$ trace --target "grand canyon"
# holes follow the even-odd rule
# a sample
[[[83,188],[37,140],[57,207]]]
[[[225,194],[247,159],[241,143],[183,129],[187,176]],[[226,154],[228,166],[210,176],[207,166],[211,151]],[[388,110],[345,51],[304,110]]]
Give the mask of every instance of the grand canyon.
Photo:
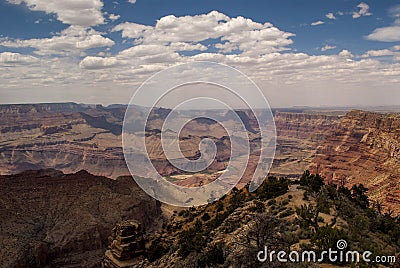
[[[154,232],[167,224],[174,224],[169,217],[180,209],[161,204],[144,193],[132,179],[125,162],[121,142],[122,127],[126,106],[122,105],[107,106],[70,103],[53,103],[49,104],[20,104],[0,105],[0,116],[3,123],[0,127],[0,165],[2,192],[0,199],[2,216],[1,225],[1,258],[3,267],[48,265],[52,266],[81,265],[91,267],[100,265],[109,242],[108,238],[114,226],[124,220],[136,220],[154,241]],[[399,201],[400,189],[398,185],[400,176],[400,115],[392,111],[367,111],[344,109],[289,108],[273,110],[277,136],[276,151],[272,167],[268,175],[294,180],[300,178],[305,170],[321,174],[327,184],[341,185],[350,188],[354,185],[363,184],[368,190],[371,206],[379,205],[380,209],[397,215],[400,211]],[[191,174],[183,173],[168,162],[160,149],[160,125],[170,111],[159,107],[150,116],[146,144],[154,165],[165,178],[179,185],[194,186],[207,183],[213,180],[224,170],[229,159],[230,143],[226,133],[217,122],[197,119],[189,123],[180,134],[180,145],[185,157],[194,158],[198,157],[199,143],[205,137],[213,139],[219,149],[215,160],[203,173]],[[237,188],[243,188],[250,180],[254,168],[251,164],[258,156],[257,124],[252,113],[247,111],[237,111],[249,134],[252,153],[249,166]],[[208,111],[218,114],[222,121],[229,120],[229,112],[219,111]],[[137,116],[141,117],[141,108],[137,107]]]

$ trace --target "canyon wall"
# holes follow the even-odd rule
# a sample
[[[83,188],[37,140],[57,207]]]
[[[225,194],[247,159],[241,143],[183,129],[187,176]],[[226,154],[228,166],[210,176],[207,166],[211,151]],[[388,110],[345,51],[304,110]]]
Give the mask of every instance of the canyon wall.
[[[36,104],[14,105],[0,105],[0,119],[2,123],[0,127],[0,174],[14,174],[25,170],[36,169],[55,168],[67,173],[75,172],[84,169],[98,175],[115,178],[124,175],[129,175],[123,156],[120,137],[122,122],[124,114],[124,108],[105,109],[101,106],[92,106],[66,103],[64,104]]]
[[[345,178],[347,184],[363,183],[369,188],[371,198],[384,204],[389,208],[395,209],[399,202],[398,189],[396,185],[399,178],[399,119],[398,115],[356,111],[349,112],[315,111],[298,109],[274,111],[274,115],[277,133],[276,153],[270,174],[278,176],[297,177],[306,169],[321,173],[329,181],[342,182]],[[99,105],[84,105],[71,103],[54,104],[0,105],[0,118],[3,123],[0,127],[0,174],[11,174],[30,169],[55,168],[67,173],[72,173],[84,169],[96,175],[114,178],[129,174],[125,163],[121,145],[121,136],[122,124],[126,107],[121,105],[106,107]],[[223,170],[229,157],[230,148],[226,133],[218,124],[201,119],[188,124],[182,132],[180,144],[185,156],[194,159],[199,156],[198,145],[205,133],[216,142],[218,148],[217,159],[211,166],[209,172]],[[162,175],[169,176],[180,173],[166,161],[160,146],[160,126],[170,110],[160,108],[151,114],[149,125],[150,129],[146,140],[153,163]],[[244,122],[251,140],[252,155],[245,176],[248,181],[258,159],[257,152],[257,125],[252,114],[239,110],[238,115]],[[232,119],[232,114],[219,111],[216,116],[227,122]],[[215,177],[204,178],[200,177],[193,179],[196,183],[202,183]],[[138,107],[135,116],[140,119],[143,115],[143,111]]]
[[[16,175],[0,176],[0,267],[99,267],[108,243],[108,237],[115,224],[123,220],[136,220],[150,231],[162,217],[159,203],[142,191],[130,177],[121,177],[115,180],[92,175],[84,171],[66,175],[59,171],[53,170],[40,170],[38,171],[27,171]]]
[[[359,111],[351,111],[342,119],[340,124],[334,127],[332,132],[327,138],[323,140],[319,147],[311,169],[312,172],[317,172],[325,176],[327,181],[331,181],[337,183],[344,183],[348,186],[361,183],[369,189],[369,195],[371,199],[382,204],[386,210],[390,209],[398,213],[400,212],[400,188],[399,184],[400,180],[400,114],[382,114]]]
[[[292,177],[296,178],[310,167],[315,156],[319,144],[331,133],[332,129],[339,125],[342,117],[338,115],[319,114],[295,112],[281,112],[277,111],[274,116],[275,120],[277,135],[276,153],[271,171],[271,175]]]

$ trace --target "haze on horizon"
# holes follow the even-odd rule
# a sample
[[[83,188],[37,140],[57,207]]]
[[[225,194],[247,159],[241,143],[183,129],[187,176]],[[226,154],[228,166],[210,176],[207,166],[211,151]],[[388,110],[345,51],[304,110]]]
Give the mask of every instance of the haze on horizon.
[[[352,107],[398,105],[400,98],[400,3],[396,1],[305,1],[301,7],[293,0],[284,3],[264,1],[238,1],[234,3],[223,0],[195,3],[179,0],[167,3],[161,0],[146,1],[142,0],[110,2],[77,0],[73,2],[51,2],[44,0],[7,0],[0,4],[0,72],[0,103],[34,103],[57,102],[93,103],[107,105],[117,103],[128,104],[136,89],[148,78],[170,66],[195,61],[210,61],[225,64],[236,68],[248,76],[259,86],[272,107],[289,107],[300,106],[327,107],[348,106]],[[191,97],[182,92],[182,99]],[[218,90],[213,95],[218,98]]]

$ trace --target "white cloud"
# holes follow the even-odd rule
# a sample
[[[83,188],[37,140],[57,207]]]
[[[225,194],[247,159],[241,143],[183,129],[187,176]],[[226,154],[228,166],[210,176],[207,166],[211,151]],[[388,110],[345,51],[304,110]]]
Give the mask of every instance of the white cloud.
[[[332,13],[327,13],[325,16],[329,19],[335,20],[336,18],[334,14]]]
[[[388,49],[384,49],[380,50],[370,50],[363,54],[362,57],[378,57],[387,56],[391,56],[395,55],[395,52]]]
[[[174,42],[176,43],[171,43],[170,46],[174,51],[193,51],[197,50],[202,51],[209,49],[206,46],[199,43],[196,44],[183,42]]]
[[[334,49],[337,47],[335,46],[326,45],[320,49],[322,50],[320,51],[324,51],[322,52],[329,50]]]
[[[51,1],[45,0],[6,0],[10,3],[15,4],[20,4],[25,3],[28,7],[30,9],[34,11],[43,11],[49,14],[56,14],[58,20],[66,24],[82,26],[85,27],[98,25],[103,23],[104,19],[101,11],[103,4],[101,0],[77,0],[59,1],[55,0]]]
[[[108,38],[104,37],[98,32],[92,29],[86,29],[79,26],[71,26],[61,32],[61,33],[50,38],[32,39],[23,40],[19,39],[13,40],[7,39],[0,41],[0,45],[8,47],[13,47],[17,48],[26,47],[30,47],[36,49],[34,53],[40,55],[58,55],[79,54],[87,49],[99,47],[109,47],[114,45],[114,41]]]
[[[110,20],[114,21],[120,18],[120,15],[112,14],[110,14],[109,17]]]
[[[101,69],[114,67],[118,65],[118,62],[116,58],[115,57],[111,57],[107,58],[99,57],[87,56],[79,63],[79,67],[85,69]]]
[[[359,8],[359,11],[355,12],[353,12],[352,17],[356,19],[356,18],[360,18],[362,16],[370,16],[373,14],[369,12],[370,7],[369,6],[369,5],[363,2],[356,6]]]
[[[14,40],[0,39],[0,44],[16,47],[32,47],[36,49],[33,55],[24,55],[0,54],[0,60],[6,67],[0,73],[0,83],[2,87],[2,102],[74,101],[96,103],[123,103],[129,101],[133,92],[143,81],[156,72],[173,65],[198,60],[207,60],[226,64],[239,69],[253,79],[260,86],[273,106],[347,104],[355,101],[366,104],[389,101],[394,102],[400,97],[398,89],[400,73],[400,62],[382,60],[372,55],[385,54],[384,51],[367,52],[369,57],[355,56],[348,50],[343,50],[339,53],[327,55],[309,55],[288,50],[293,34],[282,31],[270,23],[259,23],[243,17],[231,18],[218,12],[212,12],[208,14],[181,17],[169,16],[162,18],[153,26],[149,26],[132,23],[123,23],[116,26],[113,31],[121,31],[127,44],[132,46],[117,53],[112,53],[106,49],[115,43],[96,30],[73,26],[50,38],[22,40]],[[106,46],[95,56],[85,54],[87,48]],[[398,60],[397,48],[392,46],[394,60]],[[179,51],[195,51],[192,53],[183,53]],[[48,57],[55,54],[62,57]],[[211,46],[206,46],[212,38]],[[324,49],[332,47],[328,45]]]
[[[134,4],[135,4],[137,0],[128,0],[129,3]]]
[[[162,45],[143,44],[141,45],[137,45],[122,51],[116,56],[119,60],[122,60],[127,62],[134,66],[137,66],[149,64],[173,64],[182,61],[182,57],[172,49],[168,46]]]
[[[347,50],[342,50],[338,55],[341,57],[347,58],[351,58],[355,56],[349,51]]]
[[[326,22],[324,22],[320,20],[312,23],[311,22],[311,26],[316,26],[324,24]]]
[[[400,41],[400,25],[394,25],[392,26],[384,27],[375,29],[372,33],[367,36],[366,38],[370,40],[386,42],[395,42]]]
[[[122,37],[127,38],[138,38],[143,37],[145,31],[152,31],[154,27],[135,23],[124,22],[114,27],[112,31],[121,31],[122,33]]]
[[[394,22],[391,26],[383,27],[375,29],[372,33],[367,36],[366,35],[366,39],[371,40],[385,42],[395,42],[400,41],[400,5],[396,5],[389,10],[389,16],[393,17],[395,19]]]
[[[37,58],[30,55],[25,55],[18,53],[7,52],[4,52],[0,53],[0,64],[11,65],[20,65],[31,64],[39,61]]]
[[[241,17],[231,18],[217,11],[213,11],[207,14],[177,17],[173,15],[166,16],[159,19],[154,27],[133,23],[123,23],[116,26],[112,31],[122,31],[122,37],[135,39],[135,44],[155,44],[168,45],[174,48],[174,43],[184,43],[193,45],[197,45],[209,39],[219,39],[222,41],[214,47],[223,51],[232,51],[231,47],[246,53],[259,55],[276,51],[287,50],[286,46],[292,44],[291,38],[294,34],[282,31],[275,27],[270,23],[259,23],[246,18]],[[230,45],[230,49],[226,48]]]

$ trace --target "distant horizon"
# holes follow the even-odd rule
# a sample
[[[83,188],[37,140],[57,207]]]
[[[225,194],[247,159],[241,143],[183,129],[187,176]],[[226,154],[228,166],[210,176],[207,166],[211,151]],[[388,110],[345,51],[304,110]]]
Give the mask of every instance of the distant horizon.
[[[354,109],[358,109],[363,110],[360,108],[396,108],[400,109],[400,104],[398,105],[351,105],[329,106],[307,106],[299,105],[284,107],[271,107],[271,109],[326,109],[330,110],[335,109],[339,110]],[[59,104],[71,104],[82,105],[95,106],[100,105],[106,108],[112,106],[127,106],[130,104],[117,103],[106,104],[98,103],[90,103],[70,101],[66,101],[64,102],[35,102],[13,103],[0,103],[0,106],[13,105],[36,105]],[[169,107],[159,106],[154,107],[156,108],[173,109]],[[219,109],[207,108],[203,110],[225,110],[223,109]],[[242,108],[237,108],[233,107],[233,109],[238,110],[247,110]],[[150,108],[145,106],[135,105],[130,105],[135,106],[139,106],[145,108]],[[190,109],[195,111],[200,109],[194,108],[196,109]],[[263,109],[261,108],[255,108],[254,110]]]

